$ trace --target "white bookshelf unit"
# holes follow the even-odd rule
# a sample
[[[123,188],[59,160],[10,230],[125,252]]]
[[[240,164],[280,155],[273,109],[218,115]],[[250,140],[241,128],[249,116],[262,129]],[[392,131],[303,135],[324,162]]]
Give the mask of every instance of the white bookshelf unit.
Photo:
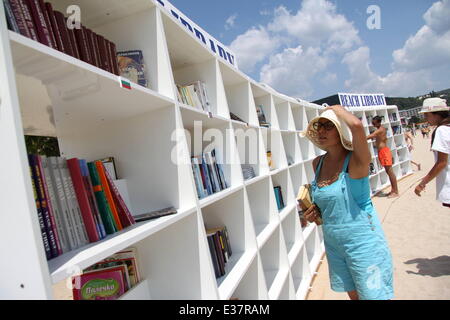
[[[0,236],[0,249],[4,258],[0,264],[0,299],[54,299],[53,286],[68,279],[77,272],[127,247],[136,247],[142,282],[121,299],[305,299],[313,276],[324,254],[323,233],[314,223],[301,229],[295,197],[300,186],[313,180],[312,159],[324,153],[298,134],[322,108],[308,102],[288,97],[254,81],[209,49],[156,0],[108,1],[108,8],[103,0],[52,0],[53,7],[65,13],[68,5],[80,5],[84,25],[116,42],[118,50],[142,49],[148,69],[149,89],[133,83],[131,91],[121,88],[117,76],[8,30],[2,5],[0,11],[0,142],[3,151],[0,160],[0,200],[2,204],[0,224],[6,226]],[[44,252],[28,166],[24,135],[57,136],[62,156],[83,158],[89,161],[110,156],[115,158],[118,171],[125,181],[130,209],[134,215],[171,206],[177,207],[178,214],[134,225],[106,238],[47,261]],[[224,161],[224,174],[229,188],[202,199],[198,198],[190,158],[196,155],[195,121],[201,121],[204,132],[209,129],[226,137],[226,145],[215,144],[218,159]],[[233,252],[224,276],[216,279],[205,229],[227,226]],[[175,84],[184,85],[198,80],[206,83],[212,114],[178,103]],[[393,168],[399,178],[410,173],[409,154],[402,134],[389,139],[396,162]],[[390,129],[389,115],[398,112],[396,107],[357,110],[369,132],[366,116],[384,115]],[[370,178],[372,191],[377,192],[387,184],[386,173],[379,168],[374,157],[376,171]],[[257,177],[244,181],[241,164],[249,164],[248,156],[258,160],[251,164]],[[271,128],[259,127],[256,105],[262,105]],[[240,143],[237,132],[256,136],[257,148]],[[285,207],[278,211],[274,190],[275,186],[281,186]],[[273,169],[269,168],[266,151],[272,151]],[[231,111],[247,123],[231,120]],[[201,152],[212,142],[202,139]]]

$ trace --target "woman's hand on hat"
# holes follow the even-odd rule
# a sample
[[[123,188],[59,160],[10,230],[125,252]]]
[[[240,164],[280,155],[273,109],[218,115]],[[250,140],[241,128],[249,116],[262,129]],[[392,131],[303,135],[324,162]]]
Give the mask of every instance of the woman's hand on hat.
[[[325,109],[325,111],[330,110],[334,111],[337,116],[339,116],[341,113],[346,111],[344,107],[340,105],[332,105],[334,106],[330,106]]]

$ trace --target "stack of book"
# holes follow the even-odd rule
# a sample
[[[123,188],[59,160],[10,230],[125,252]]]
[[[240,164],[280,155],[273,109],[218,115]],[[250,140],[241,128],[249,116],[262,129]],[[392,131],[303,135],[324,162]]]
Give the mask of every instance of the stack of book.
[[[207,239],[214,268],[216,278],[226,275],[225,267],[231,256],[232,252],[230,241],[226,227],[219,228],[206,230]]]
[[[256,175],[252,166],[247,164],[243,164],[241,165],[243,174],[244,180],[248,180],[253,178],[257,176]]]
[[[270,127],[270,123],[267,122],[263,109],[263,106],[261,105],[257,105],[256,108],[257,114],[259,121],[261,127]]]
[[[393,114],[389,114],[389,118],[391,122],[393,122],[397,121],[398,117],[397,119],[397,114],[395,113],[391,113]]]
[[[100,240],[135,223],[134,219],[113,181],[108,171],[100,160],[88,163],[84,160],[74,158],[67,160],[60,157],[48,157],[36,155],[29,155],[29,163],[38,217],[46,255],[48,260],[83,246]]]
[[[281,211],[285,206],[283,198],[282,191],[280,186],[275,186],[274,189],[277,205],[279,211]]]
[[[215,156],[215,149],[210,152],[206,152],[200,156],[194,156],[191,158],[192,164],[192,168],[197,191],[199,198],[201,199],[218,192],[228,188],[223,171],[222,164],[217,164]]]
[[[140,282],[140,276],[137,261],[136,248],[128,248],[109,257],[84,270],[82,274],[72,278],[73,288],[73,296],[74,300],[115,300],[134,287]]]
[[[177,85],[177,89],[178,97],[179,102],[183,103],[204,111],[211,112],[210,103],[208,97],[205,83],[201,81],[197,81],[189,85],[183,86]]]
[[[74,24],[73,28],[68,28],[68,20],[63,13],[53,10],[52,4],[41,0],[3,0],[9,29],[13,31],[73,57],[112,73],[119,76],[119,70],[116,55],[116,44],[108,40],[82,25],[77,29]]]

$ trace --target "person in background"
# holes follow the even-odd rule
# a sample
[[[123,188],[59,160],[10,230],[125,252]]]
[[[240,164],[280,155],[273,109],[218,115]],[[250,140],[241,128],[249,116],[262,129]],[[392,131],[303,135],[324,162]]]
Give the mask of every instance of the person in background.
[[[436,194],[437,200],[441,202],[446,207],[450,207],[450,165],[449,161],[450,147],[450,108],[446,105],[446,100],[439,98],[431,98],[424,100],[422,112],[424,114],[428,122],[432,126],[437,126],[432,135],[431,149],[434,153],[435,157],[435,164],[429,172],[415,189],[415,192],[419,197],[425,189],[427,184],[431,181],[436,178]]]
[[[414,148],[413,143],[414,145],[414,138],[410,129],[408,129],[405,133],[405,140],[407,144],[407,147],[410,153],[411,155]],[[410,162],[417,166],[419,172],[420,170],[421,172],[421,164],[419,163],[417,163],[412,160]],[[411,157],[412,159],[412,154]]]
[[[315,173],[315,178],[311,185],[313,205],[305,212],[304,216],[308,221],[320,224],[320,213],[323,223],[324,241],[329,269],[329,273],[332,290],[339,292],[347,292],[351,300],[387,300],[393,298],[393,270],[392,257],[379,218],[371,200],[369,176],[369,165],[371,161],[371,156],[365,134],[364,126],[360,120],[342,107],[336,105],[326,108],[321,115],[311,120],[306,131],[299,135],[305,136],[319,148],[326,151],[325,155],[316,158],[313,162],[313,169]]]
[[[425,126],[422,126],[421,131],[422,134],[424,139],[426,138],[426,130]]]
[[[391,192],[387,195],[389,199],[390,198],[398,197],[399,193],[397,180],[394,172],[392,168],[393,163],[393,159],[391,151],[387,145],[387,129],[381,125],[382,123],[382,118],[379,116],[377,116],[372,119],[372,124],[377,130],[368,136],[367,135],[367,140],[376,139],[376,147],[378,151],[378,157],[381,164],[385,169],[390,181],[391,185]]]

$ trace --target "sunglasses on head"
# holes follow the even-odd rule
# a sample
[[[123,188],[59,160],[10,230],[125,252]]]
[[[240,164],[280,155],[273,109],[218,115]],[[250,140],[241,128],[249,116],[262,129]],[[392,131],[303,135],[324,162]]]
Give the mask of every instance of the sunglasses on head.
[[[330,121],[323,123],[321,123],[317,121],[313,125],[313,129],[317,131],[318,131],[323,127],[326,131],[330,131],[335,127],[334,123]]]

